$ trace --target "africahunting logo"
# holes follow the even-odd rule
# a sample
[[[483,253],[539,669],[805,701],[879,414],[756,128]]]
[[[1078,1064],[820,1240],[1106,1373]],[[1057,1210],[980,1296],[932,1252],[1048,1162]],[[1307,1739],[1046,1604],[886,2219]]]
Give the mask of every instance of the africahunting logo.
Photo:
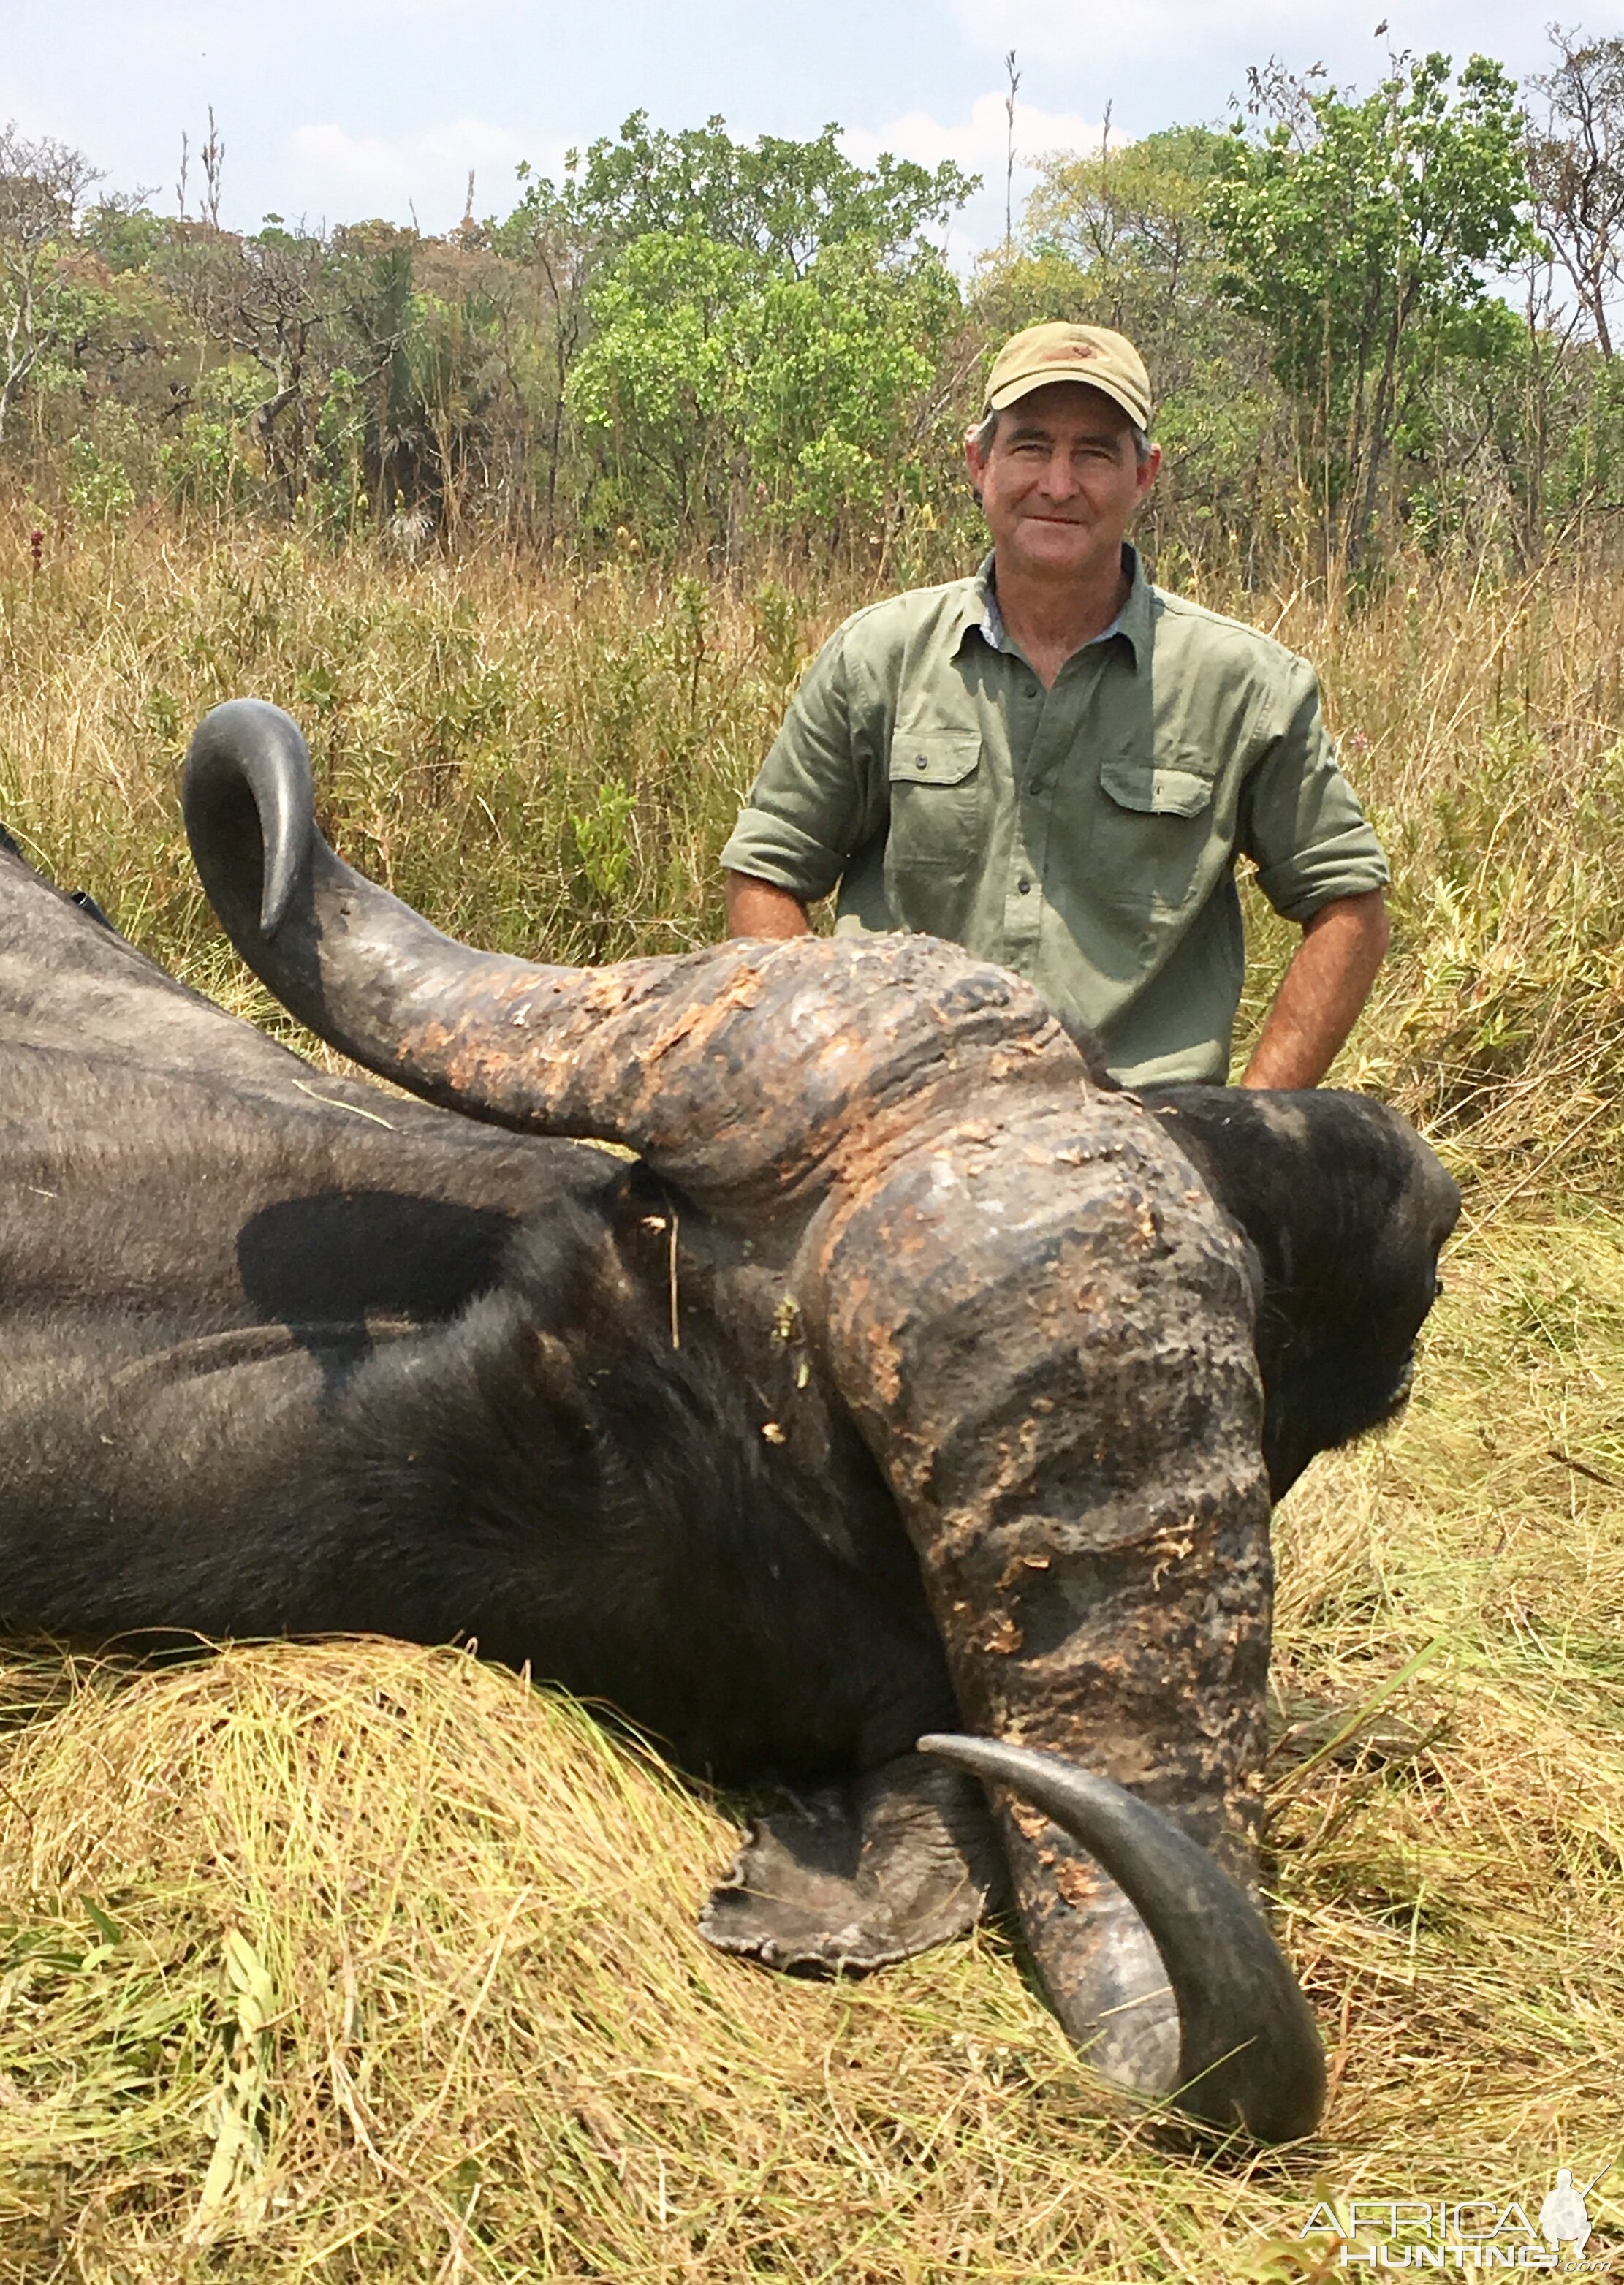
[[[1329,2277],[1334,2269],[1534,2271],[1593,2274],[1614,2273],[1615,2257],[1595,2247],[1588,2201],[1612,2166],[1611,2162],[1580,2185],[1570,2168],[1561,2168],[1532,2222],[1524,2203],[1484,2197],[1442,2202],[1366,2198],[1315,2203],[1297,2235],[1323,2255],[1312,2268],[1314,2277]]]

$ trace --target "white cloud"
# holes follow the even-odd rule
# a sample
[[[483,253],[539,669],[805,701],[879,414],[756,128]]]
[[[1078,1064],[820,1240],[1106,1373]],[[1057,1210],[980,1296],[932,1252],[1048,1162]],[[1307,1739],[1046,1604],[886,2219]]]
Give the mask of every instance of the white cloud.
[[[981,173],[988,183],[1003,180],[1008,128],[1004,95],[992,91],[975,99],[968,120],[958,125],[945,124],[920,111],[903,114],[877,131],[853,128],[843,137],[848,154],[861,163],[870,165],[882,151],[932,166],[949,160],[969,172]],[[1050,150],[1098,150],[1103,124],[1071,112],[1049,112],[1021,101],[1017,95],[1015,116],[1015,137],[1017,169]],[[1125,139],[1113,132],[1113,144]]]
[[[945,161],[982,177],[982,189],[954,220],[947,250],[959,262],[1003,236],[1008,129],[1005,94],[994,91],[977,97],[962,123],[946,124],[921,111],[903,114],[878,130],[851,129],[841,138],[848,157],[868,166],[883,152],[933,168]],[[1071,112],[1053,112],[1023,102],[1017,95],[1015,112],[1013,200],[1016,219],[1037,178],[1035,161],[1053,151],[1098,153],[1106,130],[1102,121]],[[1129,138],[1113,128],[1109,141],[1116,148]]]
[[[422,229],[436,232],[452,226],[465,211],[469,171],[475,173],[475,212],[481,216],[508,212],[519,196],[514,169],[524,158],[542,172],[556,171],[563,151],[527,139],[509,128],[467,116],[399,137],[355,136],[332,122],[301,126],[289,137],[288,151],[306,211],[352,220],[369,214],[407,222],[414,212]]]

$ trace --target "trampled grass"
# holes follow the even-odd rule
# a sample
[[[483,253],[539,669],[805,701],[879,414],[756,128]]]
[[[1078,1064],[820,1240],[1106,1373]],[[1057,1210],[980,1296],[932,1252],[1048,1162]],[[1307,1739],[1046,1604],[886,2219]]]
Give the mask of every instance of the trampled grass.
[[[1470,1188],[1412,1411],[1392,1435],[1316,1465],[1281,1512],[1272,1876],[1283,1930],[1325,2028],[1335,2088],[1322,2137],[1292,2152],[1208,2151],[1112,2104],[1072,2059],[999,1930],[855,1985],[791,1983],[712,1955],[693,1932],[694,1904],[734,1845],[734,1818],[577,1709],[462,1654],[367,1643],[250,1646],[160,1670],[12,1653],[0,1678],[0,2279],[139,2285],[196,2279],[829,2281],[1301,2279],[1342,2273],[1301,2227],[1318,2198],[1541,2200],[1561,2163],[1587,2179],[1624,2145],[1624,1216],[1617,1174],[1624,836],[1623,589],[1393,598],[1353,621],[1286,599],[1283,631],[1324,663],[1334,711],[1402,864],[1400,950],[1348,1068],[1424,1117]],[[661,588],[630,570],[569,590],[500,564],[329,564],[247,539],[215,558],[152,533],[0,571],[0,817],[192,979],[257,1007],[204,923],[173,814],[173,766],[193,713],[243,687],[283,700],[310,724],[334,837],[446,925],[482,940],[584,959],[702,941],[716,923],[705,873],[802,653],[836,607]],[[1624,2241],[1624,2176],[1591,2198],[1600,2254]]]

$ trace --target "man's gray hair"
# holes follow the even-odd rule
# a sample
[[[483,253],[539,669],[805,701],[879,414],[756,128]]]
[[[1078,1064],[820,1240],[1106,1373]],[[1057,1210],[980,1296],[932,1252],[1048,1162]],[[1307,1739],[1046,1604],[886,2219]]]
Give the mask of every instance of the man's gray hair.
[[[982,422],[973,433],[973,439],[977,450],[984,458],[990,451],[998,431],[1002,412],[992,411],[986,413]],[[1147,430],[1130,421],[1130,430],[1134,442],[1136,461],[1142,467],[1147,463],[1151,454],[1152,447]]]

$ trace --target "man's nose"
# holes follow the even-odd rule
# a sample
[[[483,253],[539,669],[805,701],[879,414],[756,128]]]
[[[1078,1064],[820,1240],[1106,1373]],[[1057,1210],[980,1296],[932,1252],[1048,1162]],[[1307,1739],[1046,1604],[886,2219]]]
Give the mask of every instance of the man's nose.
[[[1074,498],[1081,488],[1069,452],[1058,450],[1051,455],[1045,469],[1043,489],[1051,499],[1058,502]]]

